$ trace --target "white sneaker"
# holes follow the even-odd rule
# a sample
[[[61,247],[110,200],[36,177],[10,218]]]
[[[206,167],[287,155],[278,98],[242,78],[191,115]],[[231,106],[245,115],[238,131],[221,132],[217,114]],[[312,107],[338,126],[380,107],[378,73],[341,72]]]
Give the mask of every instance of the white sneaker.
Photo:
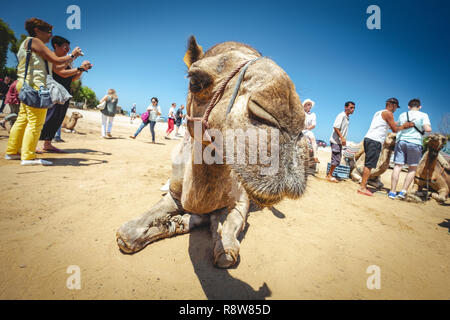
[[[36,165],[50,165],[54,164],[52,162],[41,159],[36,159],[32,160],[23,160],[21,161],[21,165],[25,166]]]
[[[166,183],[163,187],[160,188],[160,191],[164,192],[168,192],[169,190],[170,183],[170,179],[168,179]]]
[[[12,155],[5,154],[5,159],[8,160],[19,160],[21,159],[21,155],[19,154],[10,154]]]

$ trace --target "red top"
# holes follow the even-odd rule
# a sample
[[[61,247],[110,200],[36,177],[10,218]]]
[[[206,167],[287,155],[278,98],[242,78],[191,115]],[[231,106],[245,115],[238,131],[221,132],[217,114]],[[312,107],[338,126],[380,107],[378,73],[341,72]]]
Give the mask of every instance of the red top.
[[[18,96],[19,94],[17,90],[16,89],[17,80],[15,80],[11,85],[6,95],[5,103],[8,104],[20,104],[20,102]]]

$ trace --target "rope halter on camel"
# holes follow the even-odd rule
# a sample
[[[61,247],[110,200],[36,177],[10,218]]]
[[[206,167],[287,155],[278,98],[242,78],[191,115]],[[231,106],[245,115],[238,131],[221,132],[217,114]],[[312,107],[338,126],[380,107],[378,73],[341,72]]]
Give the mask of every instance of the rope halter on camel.
[[[215,107],[222,97],[226,87],[233,77],[240,71],[241,71],[228,106],[227,108],[226,117],[231,110],[233,106],[246,71],[251,64],[256,61],[264,57],[259,57],[254,59],[246,61],[240,65],[234,70],[230,73],[228,77],[223,81],[219,88],[215,93],[212,98],[209,105],[204,114],[203,117],[191,117],[187,114],[187,126],[190,136],[195,139],[199,142],[203,144],[205,141],[207,144],[212,143],[215,149],[218,150],[214,144],[208,131],[209,127],[209,121],[208,123],[209,116],[213,108]],[[195,122],[202,122],[202,131],[206,140],[203,139],[203,134],[202,137],[195,137],[194,132],[194,126]]]

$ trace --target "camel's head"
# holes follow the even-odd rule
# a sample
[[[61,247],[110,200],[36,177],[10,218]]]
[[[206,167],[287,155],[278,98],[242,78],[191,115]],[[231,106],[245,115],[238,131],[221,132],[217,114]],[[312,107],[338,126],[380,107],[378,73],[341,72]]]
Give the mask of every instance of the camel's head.
[[[73,113],[72,111],[71,117],[75,118],[76,119],[83,118],[83,115],[81,113],[74,111]]]
[[[287,74],[273,60],[261,56],[259,52],[247,45],[234,42],[227,42],[216,45],[205,53],[192,36],[188,42],[188,49],[184,59],[187,66],[190,81],[187,102],[187,114],[191,117],[202,117],[216,92],[218,92],[225,79],[239,66],[248,61],[261,58],[250,63],[241,82],[237,87],[240,71],[229,81],[209,117],[209,132],[217,148],[212,155],[218,159],[223,159],[223,163],[228,166],[241,182],[252,200],[263,206],[269,206],[279,201],[285,196],[297,199],[304,191],[306,182],[305,167],[305,142],[302,138],[305,117],[304,110],[293,83]],[[230,110],[229,105],[235,89],[237,94]],[[210,143],[203,141],[204,146]]]
[[[394,150],[396,141],[396,133],[388,133],[388,134],[385,140],[383,147],[384,148],[391,150]]]
[[[448,138],[441,134],[435,133],[429,135],[426,142],[426,147],[430,150],[434,150],[432,151],[438,152],[444,148],[448,140]]]

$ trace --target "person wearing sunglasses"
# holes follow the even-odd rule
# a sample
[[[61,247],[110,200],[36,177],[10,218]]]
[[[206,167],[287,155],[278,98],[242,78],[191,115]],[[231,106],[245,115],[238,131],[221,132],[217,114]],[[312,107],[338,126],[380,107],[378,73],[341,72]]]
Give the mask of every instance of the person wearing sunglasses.
[[[19,63],[17,68],[18,82],[16,87],[19,92],[23,85],[24,80],[28,41],[31,41],[31,54],[29,68],[27,72],[27,83],[35,89],[38,90],[41,86],[46,87],[46,79],[47,73],[46,62],[48,62],[48,69],[52,68],[53,64],[58,65],[71,62],[82,54],[81,49],[77,47],[72,51],[71,55],[59,57],[44,44],[49,42],[52,36],[52,25],[38,18],[30,18],[25,23],[25,28],[29,35],[21,44],[17,55]],[[36,148],[46,117],[47,109],[35,108],[27,105],[21,102],[18,118],[11,129],[5,156],[5,160],[15,160],[21,159],[21,165],[51,165],[51,162],[41,159],[36,159]]]

